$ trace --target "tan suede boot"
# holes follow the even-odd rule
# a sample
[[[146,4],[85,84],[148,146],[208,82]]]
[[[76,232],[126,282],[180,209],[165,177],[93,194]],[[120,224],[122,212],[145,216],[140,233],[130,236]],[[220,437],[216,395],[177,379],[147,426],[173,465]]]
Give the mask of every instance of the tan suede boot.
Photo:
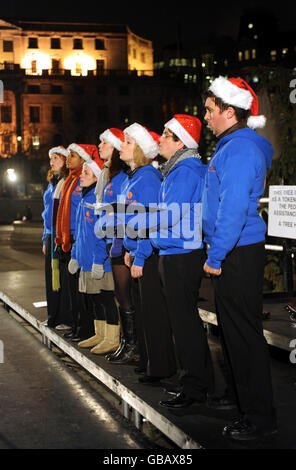
[[[84,348],[90,348],[95,346],[101,342],[102,342],[105,336],[105,332],[106,322],[105,320],[95,320],[94,323],[95,331],[95,335],[85,340],[79,342],[77,346]]]
[[[120,325],[111,325],[106,323],[105,337],[104,338],[102,342],[98,344],[92,349],[91,348],[91,353],[98,354],[105,354],[109,352],[114,351],[118,348],[120,339]]]

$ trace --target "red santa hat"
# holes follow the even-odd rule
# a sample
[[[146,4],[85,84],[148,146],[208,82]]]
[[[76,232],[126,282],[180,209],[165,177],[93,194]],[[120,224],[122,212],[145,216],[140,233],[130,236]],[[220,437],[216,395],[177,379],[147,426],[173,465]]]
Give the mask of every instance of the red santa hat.
[[[96,159],[100,159],[98,149],[96,145],[86,144],[79,144],[73,143],[67,147],[70,152],[71,150],[75,152],[82,158],[86,161],[90,161]],[[103,161],[101,165],[102,167],[103,163]]]
[[[250,111],[252,115],[248,118],[247,123],[248,127],[255,129],[256,128],[264,128],[267,119],[262,115],[258,116],[259,104],[257,96],[254,91],[245,80],[238,78],[225,78],[221,76],[214,80],[209,88],[209,90],[213,92],[215,96],[221,99],[224,103]]]
[[[104,163],[100,158],[98,149],[96,145],[88,144],[80,144],[72,143],[68,148],[69,152],[71,150],[77,153],[80,157],[84,159],[86,164],[91,168],[94,174],[98,177],[101,171],[101,169]]]
[[[69,151],[65,148],[62,146],[57,146],[59,147],[54,147],[49,150],[49,158],[51,158],[54,154],[58,154],[62,155],[66,157],[69,155]]]
[[[124,135],[123,131],[117,128],[112,128],[105,130],[100,136],[100,141],[104,140],[108,141],[111,145],[119,151],[120,151],[121,145],[121,144],[124,140]]]
[[[135,123],[123,130],[124,134],[127,134],[135,140],[137,144],[141,149],[147,158],[153,159],[159,154],[159,149],[158,145],[160,137],[156,132],[150,131],[145,127],[137,123]]]
[[[193,116],[184,114],[175,114],[171,120],[166,123],[164,127],[168,128],[170,130],[189,148],[198,148],[201,130],[202,125],[199,119]]]

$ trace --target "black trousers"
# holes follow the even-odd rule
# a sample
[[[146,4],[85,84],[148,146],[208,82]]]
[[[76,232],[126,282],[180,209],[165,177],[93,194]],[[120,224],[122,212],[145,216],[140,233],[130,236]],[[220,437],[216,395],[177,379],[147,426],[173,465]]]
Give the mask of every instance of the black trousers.
[[[58,291],[52,291],[52,278],[51,255],[51,235],[46,235],[45,244],[45,274],[46,296],[47,300],[48,320],[48,326],[53,327],[57,326],[58,324],[67,323],[67,321],[71,321],[70,302],[70,297],[68,289],[62,289],[62,288]]]
[[[183,392],[190,397],[203,400],[207,393],[213,393],[214,387],[214,374],[212,360],[203,323],[198,313],[198,300],[199,290],[203,274],[203,267],[205,255],[203,250],[195,250],[189,253],[170,255],[163,255],[159,257],[159,270],[161,277],[172,330],[174,336],[178,360],[183,373],[181,381]]]
[[[71,258],[71,251],[67,252],[59,251],[60,269],[60,273],[61,293],[62,299],[61,308],[63,312],[63,323],[72,326],[73,331],[77,329],[80,323],[80,314],[84,307],[83,298],[78,288],[79,271],[73,275],[69,273],[68,269],[68,265]]]
[[[152,254],[145,262],[143,270],[143,276],[138,279],[132,279],[132,298],[136,313],[136,320],[140,361],[141,366],[147,367],[147,374],[156,377],[169,377],[175,374],[177,369],[176,364],[175,349],[169,319],[167,313],[165,302],[161,286],[161,282],[158,270],[158,255]]]
[[[225,351],[225,359],[232,378],[229,388],[234,385],[240,411],[245,417],[258,426],[272,425],[275,421],[275,411],[273,405],[273,394],[270,370],[270,363],[268,346],[263,333],[261,316],[263,307],[262,296],[265,259],[265,248],[263,242],[251,245],[238,247],[228,254],[222,265],[222,275],[213,279],[217,316]]]

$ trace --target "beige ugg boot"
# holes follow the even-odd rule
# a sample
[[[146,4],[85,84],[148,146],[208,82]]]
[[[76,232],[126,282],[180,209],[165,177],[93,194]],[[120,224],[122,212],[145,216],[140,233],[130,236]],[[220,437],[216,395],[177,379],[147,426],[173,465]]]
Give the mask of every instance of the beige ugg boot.
[[[94,320],[95,335],[85,340],[78,342],[78,346],[82,348],[88,348],[93,347],[102,342],[105,336],[105,331],[106,321],[104,320]]]
[[[102,342],[98,344],[92,349],[91,348],[91,353],[98,354],[105,354],[109,352],[114,351],[118,348],[120,339],[120,325],[111,325],[106,323],[105,336]]]

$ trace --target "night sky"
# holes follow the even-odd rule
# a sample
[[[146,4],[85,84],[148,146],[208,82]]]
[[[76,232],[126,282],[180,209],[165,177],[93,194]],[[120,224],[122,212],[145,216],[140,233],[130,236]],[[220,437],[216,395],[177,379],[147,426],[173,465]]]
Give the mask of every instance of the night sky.
[[[283,0],[278,4],[269,4],[265,1],[257,0],[245,2],[225,1],[219,3],[219,5],[205,0],[202,4],[198,2],[194,8],[191,1],[184,9],[185,2],[180,3],[164,1],[137,2],[131,1],[120,3],[116,2],[85,0],[81,2],[49,0],[45,1],[28,0],[24,2],[19,0],[12,0],[1,4],[0,18],[8,17],[20,19],[77,20],[85,21],[90,20],[100,22],[120,23],[127,24],[133,32],[145,38],[153,40],[155,48],[176,42],[177,33],[179,29],[182,41],[193,40],[201,36],[218,35],[228,35],[235,39],[238,33],[239,19],[244,10],[250,8],[267,8],[269,12],[274,14],[278,21],[280,31],[295,30],[296,3]]]

